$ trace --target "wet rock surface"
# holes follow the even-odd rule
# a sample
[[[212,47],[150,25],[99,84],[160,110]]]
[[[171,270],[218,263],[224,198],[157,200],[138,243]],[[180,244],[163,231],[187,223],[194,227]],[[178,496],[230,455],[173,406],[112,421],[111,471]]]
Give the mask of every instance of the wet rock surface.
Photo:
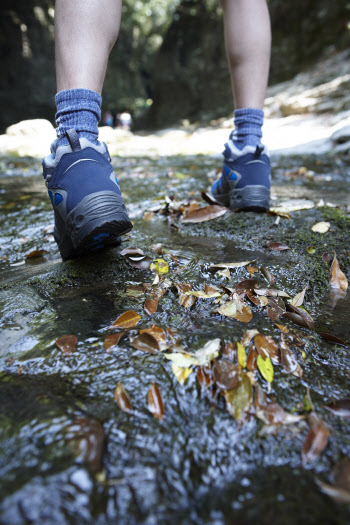
[[[166,195],[178,200],[197,199],[214,179],[218,161],[206,156],[124,159],[112,158],[135,228],[121,246],[77,260],[62,263],[52,236],[52,214],[40,173],[40,161],[2,158],[0,180],[0,389],[1,393],[0,434],[1,522],[6,523],[98,523],[189,523],[206,524],[247,523],[346,523],[350,520],[349,508],[322,494],[314,478],[330,483],[331,469],[341,458],[350,457],[349,420],[330,413],[323,406],[337,399],[349,397],[350,296],[329,289],[330,263],[323,262],[321,254],[335,250],[342,270],[350,278],[349,157],[348,156],[292,158],[274,162],[272,205],[276,206],[291,198],[314,203],[309,209],[290,212],[290,219],[275,215],[231,212],[217,219],[199,224],[181,224],[181,218],[143,212],[163,203]],[[192,284],[193,290],[202,290],[205,283],[214,286],[232,286],[251,277],[245,267],[232,269],[230,281],[208,269],[212,263],[252,261],[252,266],[267,268],[274,276],[274,286],[293,297],[308,285],[303,305],[316,322],[313,329],[302,328],[285,319],[280,320],[300,342],[291,345],[303,370],[302,378],[284,374],[277,365],[271,388],[259,374],[257,380],[271,401],[279,403],[286,412],[307,417],[294,424],[270,426],[251,415],[239,423],[227,411],[221,394],[214,402],[209,392],[200,386],[193,372],[181,386],[173,373],[171,363],[161,353],[149,354],[131,347],[127,336],[107,351],[103,345],[110,325],[126,310],[136,311],[142,318],[131,334],[155,324],[162,328],[175,330],[189,351],[195,351],[209,341],[220,337],[221,344],[240,341],[245,330],[254,328],[280,342],[280,331],[261,308],[251,305],[253,318],[248,324],[217,314],[212,300],[198,298],[189,310],[180,305],[176,289],[172,288],[160,299],[157,311],[149,316],[143,309],[146,296],[126,289],[154,281],[154,273],[132,267],[120,253],[125,247],[138,247],[154,260],[160,257],[154,246],[160,242],[170,269],[165,277],[173,281]],[[331,436],[323,453],[309,465],[302,462],[301,452],[309,427],[304,399],[308,387],[316,411],[331,428]],[[153,382],[158,384],[164,403],[164,418],[160,422],[148,410],[147,395]],[[132,400],[132,414],[124,413],[117,405],[113,394],[118,383],[123,383]],[[77,335],[77,347],[70,355],[56,347],[55,342],[61,335]],[[330,223],[329,231],[321,235],[310,228],[322,220]],[[331,344],[318,334],[325,331],[341,339],[345,345]],[[291,249],[278,252],[268,248],[268,242],[283,242]],[[269,286],[262,272],[254,274],[261,287]],[[45,250],[42,256],[26,258],[33,250]]]

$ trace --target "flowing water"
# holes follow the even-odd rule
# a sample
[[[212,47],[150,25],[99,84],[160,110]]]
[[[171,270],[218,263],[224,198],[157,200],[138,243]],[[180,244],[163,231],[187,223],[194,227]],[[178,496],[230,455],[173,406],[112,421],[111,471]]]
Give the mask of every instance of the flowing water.
[[[316,332],[324,330],[350,343],[350,294],[334,295],[328,288],[329,267],[321,261],[321,253],[335,248],[349,279],[349,230],[345,219],[329,219],[334,231],[324,235],[310,233],[311,224],[328,218],[335,208],[321,206],[293,213],[290,220],[267,215],[237,214],[198,225],[171,225],[168,217],[159,215],[143,221],[143,211],[164,201],[165,194],[177,199],[198,198],[201,190],[206,190],[215,173],[216,161],[208,157],[165,157],[157,159],[112,159],[135,227],[121,246],[77,260],[62,262],[52,237],[52,213],[40,172],[40,162],[32,159],[3,159],[0,163],[0,501],[0,518],[4,524],[176,524],[310,523],[344,524],[350,522],[349,506],[338,504],[320,492],[314,478],[329,482],[332,467],[341,457],[350,457],[350,421],[333,415],[323,408],[323,404],[349,395],[350,362],[349,347],[329,344]],[[304,372],[302,379],[284,374],[277,367],[269,396],[289,412],[303,414],[303,399],[308,387],[317,412],[333,429],[326,449],[313,463],[302,465],[301,450],[309,428],[306,420],[267,432],[262,422],[252,416],[242,423],[236,422],[225,409],[225,401],[220,395],[214,405],[193,374],[180,386],[172,371],[171,363],[160,354],[151,355],[132,348],[125,337],[110,353],[104,350],[105,331],[122,312],[133,309],[141,315],[141,323],[131,332],[152,325],[175,329],[189,350],[201,348],[208,340],[220,338],[222,343],[239,340],[245,330],[254,328],[278,340],[280,332],[264,313],[252,306],[254,318],[247,325],[214,313],[213,302],[200,298],[189,311],[180,306],[174,288],[164,295],[155,314],[147,315],[142,308],[146,297],[129,297],[126,287],[154,281],[154,273],[130,267],[120,253],[123,247],[136,246],[155,259],[151,246],[158,243],[179,261],[170,260],[169,279],[193,284],[194,289],[203,289],[204,283],[220,286],[225,281],[208,270],[208,264],[248,260],[268,268],[275,277],[274,287],[287,290],[292,297],[309,283],[305,306],[316,322],[313,331],[282,321],[300,338],[301,346],[294,348]],[[350,196],[346,186],[350,173],[349,158],[287,159],[275,164],[273,195],[279,200],[287,198],[319,200],[339,205],[345,218]],[[166,412],[161,422],[147,408],[147,392],[154,381],[160,386]],[[122,382],[132,398],[133,412],[130,416],[119,409],[113,395],[118,382]],[[54,343],[61,335],[77,335],[77,349],[67,356]],[[265,248],[268,240],[287,242],[293,250],[275,253]],[[250,277],[245,267],[232,270],[231,285]],[[25,254],[37,249],[47,250],[43,257],[26,259]],[[315,247],[314,257],[305,251],[311,242]],[[261,273],[258,278],[262,287],[267,285]],[[184,266],[182,273],[175,274],[177,266]],[[258,379],[267,393],[267,383]]]

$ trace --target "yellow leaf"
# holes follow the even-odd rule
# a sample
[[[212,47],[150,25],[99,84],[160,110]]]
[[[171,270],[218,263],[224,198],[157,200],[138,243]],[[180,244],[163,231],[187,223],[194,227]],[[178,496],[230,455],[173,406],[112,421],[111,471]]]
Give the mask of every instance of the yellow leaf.
[[[272,383],[274,375],[274,371],[272,363],[269,357],[266,357],[265,361],[262,357],[261,357],[260,353],[257,358],[257,365],[260,372],[263,377],[268,383]]]
[[[322,221],[315,224],[311,228],[313,232],[321,233],[325,233],[329,230],[330,226],[330,224],[331,223]]]
[[[150,268],[151,271],[158,274],[158,275],[162,275],[168,273],[169,271],[169,267],[167,262],[163,259],[156,259],[151,263]]]
[[[193,372],[193,369],[189,368],[185,368],[178,366],[173,362],[172,365],[172,369],[175,376],[180,384],[183,385],[188,376]]]
[[[239,365],[243,368],[245,368],[247,363],[247,358],[246,353],[244,348],[240,342],[237,342],[237,353],[238,361]]]

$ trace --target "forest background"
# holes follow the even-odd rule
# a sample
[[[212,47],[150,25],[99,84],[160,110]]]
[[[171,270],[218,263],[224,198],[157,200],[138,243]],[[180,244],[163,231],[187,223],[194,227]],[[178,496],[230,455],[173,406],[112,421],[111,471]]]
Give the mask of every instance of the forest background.
[[[217,0],[124,0],[122,24],[118,41],[111,54],[103,95],[103,111],[131,111],[137,128],[160,128],[180,123],[183,119],[205,122],[229,114],[232,109],[231,88],[225,54],[222,24],[222,11]],[[50,0],[2,0],[0,8],[0,56],[1,64],[0,87],[0,133],[4,133],[7,126],[24,119],[45,118],[53,122],[55,85],[54,50],[54,1]],[[322,57],[328,57],[337,51],[348,47],[350,43],[350,2],[321,0],[269,0],[269,5],[272,23],[273,39],[270,85],[289,79]]]

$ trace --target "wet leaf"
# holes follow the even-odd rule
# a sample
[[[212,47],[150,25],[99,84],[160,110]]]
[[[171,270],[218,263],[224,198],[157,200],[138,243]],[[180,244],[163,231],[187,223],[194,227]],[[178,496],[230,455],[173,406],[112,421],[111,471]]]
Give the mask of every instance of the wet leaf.
[[[249,378],[246,373],[241,371],[239,374],[239,379],[237,387],[233,389],[225,391],[224,395],[226,402],[226,407],[229,413],[238,421],[242,420],[245,413],[248,412],[252,404],[253,397],[252,396],[252,386]]]
[[[226,269],[218,271],[217,273],[216,271],[216,275],[219,276],[229,279],[231,278],[231,275],[229,269],[226,268]]]
[[[297,360],[296,355],[290,349],[285,341],[282,335],[282,339],[280,347],[281,351],[281,360],[284,373],[290,373],[298,377],[302,378],[302,369],[299,364]]]
[[[199,365],[199,362],[197,358],[192,355],[184,353],[179,353],[175,352],[173,353],[165,353],[163,354],[167,359],[171,361],[177,366],[183,368],[187,368],[193,365]]]
[[[248,265],[252,262],[255,262],[253,261],[244,261],[240,262],[235,262],[221,263],[210,265],[209,268],[213,268],[217,269],[224,268],[238,268],[243,267]]]
[[[207,293],[204,291],[192,291],[186,292],[186,295],[191,295],[195,297],[205,299],[218,297],[223,294],[217,291],[214,290],[209,293]]]
[[[276,364],[280,364],[280,353],[278,344],[274,341],[272,337],[259,334],[254,337],[254,344],[256,349],[258,353],[264,360],[268,357]]]
[[[255,274],[258,270],[258,268],[250,266],[247,266],[247,269],[250,274],[250,275],[254,275],[254,272]]]
[[[279,242],[272,242],[267,245],[267,248],[272,250],[277,251],[290,250],[290,246],[289,248],[286,244]]]
[[[144,304],[144,309],[147,314],[150,315],[154,314],[157,310],[158,306],[158,299],[147,299]]]
[[[243,368],[245,368],[247,364],[247,358],[246,353],[244,348],[240,342],[237,342],[237,350],[238,364]]]
[[[110,335],[105,338],[104,343],[104,348],[108,353],[116,346],[117,346],[120,340],[127,332],[123,331],[121,332],[115,333]]]
[[[160,420],[162,420],[164,416],[164,405],[160,390],[157,384],[154,381],[147,395],[148,407],[153,416]]]
[[[219,204],[215,199],[212,194],[211,194],[207,192],[202,191],[201,194],[202,198],[209,204],[212,205],[217,205]]]
[[[128,256],[130,257],[126,257],[126,261],[130,266],[141,270],[145,270],[149,268],[152,261],[151,257],[145,256]]]
[[[191,284],[179,283],[174,283],[178,291],[179,295],[179,302],[183,307],[187,309],[191,307],[195,302],[196,301],[196,297],[187,295],[186,292],[192,291],[191,290],[192,286]]]
[[[243,347],[247,347],[255,336],[259,334],[258,330],[254,329],[250,329],[252,330],[246,330],[243,335],[241,342],[243,346]]]
[[[57,339],[55,343],[58,348],[66,355],[71,355],[76,349],[77,344],[78,340],[77,336],[73,335],[64,335]]]
[[[120,252],[120,255],[125,256],[145,256],[145,253],[141,249],[133,247],[129,247],[124,249]]]
[[[214,380],[218,388],[222,390],[229,390],[234,388],[237,386],[239,378],[239,369],[232,362],[222,359],[215,362],[212,370]]]
[[[289,303],[286,303],[286,308],[288,312],[286,313],[290,312],[294,313],[300,316],[303,320],[308,328],[313,328],[314,324],[313,318],[311,316],[303,307],[296,307]],[[285,317],[285,313],[281,316]]]
[[[212,382],[212,376],[211,371],[203,367],[197,367],[197,374],[196,372],[197,379],[202,388],[208,388],[211,386]]]
[[[312,231],[314,232],[321,233],[327,233],[330,227],[330,224],[331,223],[322,221],[315,224],[311,227]]]
[[[167,262],[163,259],[156,259],[151,263],[150,268],[151,271],[159,275],[163,275],[169,272],[169,266]]]
[[[260,269],[261,272],[269,283],[270,286],[272,286],[274,281],[274,277],[273,276],[267,268],[263,266],[261,266]]]
[[[135,337],[129,337],[130,345],[134,348],[142,351],[147,353],[154,354],[160,352],[160,347],[157,339],[149,333],[145,332]]]
[[[188,376],[193,372],[193,368],[185,368],[177,366],[173,361],[172,366],[172,370],[175,376],[180,384],[183,385]]]
[[[80,418],[76,418],[66,430],[65,439],[68,446],[76,457],[76,462],[89,465],[92,470],[96,472],[101,470],[101,463],[104,438],[104,431],[100,422],[95,419],[86,417],[82,417]]]
[[[254,290],[254,289],[257,285],[257,281],[254,279],[246,279],[241,281],[236,285],[235,290],[235,292],[238,294],[243,294],[248,290]]]
[[[247,359],[247,363],[246,366],[249,371],[254,372],[257,370],[257,358],[258,354],[256,350],[254,348],[250,348]]]
[[[118,383],[114,394],[115,400],[119,408],[123,411],[129,414],[133,413],[132,412],[132,405],[130,397],[128,393],[123,384],[124,383]]]
[[[165,349],[169,346],[167,343],[167,335],[165,331],[161,328],[156,325],[151,325],[151,326],[145,329],[140,330],[140,335],[147,333],[151,335],[157,340],[160,350],[164,350]],[[169,336],[170,334],[170,329],[169,331]]]
[[[326,263],[330,262],[332,259],[332,255],[330,253],[326,252],[325,251],[322,255],[322,261]]]
[[[272,383],[274,375],[274,371],[272,363],[269,357],[266,357],[264,360],[259,353],[257,359],[257,366],[262,376],[268,383]]]
[[[316,478],[316,482],[322,492],[330,497],[336,501],[337,503],[350,504],[350,490],[341,489],[341,488],[328,484],[324,483],[317,479]]]
[[[302,448],[302,457],[303,463],[307,463],[315,461],[320,454],[321,454],[327,445],[330,434],[329,430],[324,423],[322,419],[318,417],[315,413],[312,413],[310,417],[311,427],[307,435]]]
[[[334,253],[334,257],[331,268],[331,273],[330,284],[332,288],[341,289],[339,290],[346,291],[348,287],[348,282],[346,277],[342,271],[341,270],[339,266],[335,252]]]
[[[237,353],[236,348],[234,343],[227,343],[224,348],[222,355],[222,357],[232,362],[234,362],[236,361]]]
[[[325,408],[332,412],[334,414],[340,417],[350,419],[350,398],[344,398],[335,401],[331,404],[325,405]]]
[[[306,250],[309,255],[311,255],[315,253],[316,251],[314,247],[315,246],[311,246],[307,247],[307,250]]]
[[[144,295],[145,294],[145,290],[143,286],[137,285],[131,285],[126,288],[126,295],[129,297],[140,297]]]
[[[242,312],[237,311],[233,318],[241,322],[247,323],[251,321],[253,317],[252,311],[251,310],[247,304],[243,303],[242,310]]]
[[[228,211],[227,208],[219,205],[210,205],[203,208],[200,208],[186,214],[182,221],[184,223],[198,223],[214,219],[222,216]]]
[[[25,255],[26,259],[40,258],[44,256],[44,255],[48,253],[46,250],[42,249],[40,250],[34,250],[27,254]]]
[[[276,323],[275,322],[275,326],[280,329],[282,333],[285,334],[289,332],[288,326],[287,328],[286,326]]]
[[[141,316],[134,311],[133,310],[129,310],[120,315],[109,328],[125,328],[125,329],[134,327],[135,326],[140,322]]]
[[[307,286],[292,299],[291,304],[296,307],[301,306],[304,300],[305,293],[308,286]]]
[[[325,340],[330,343],[335,344],[346,347],[349,347],[349,345],[341,339],[334,335],[326,332],[318,332],[319,335]]]
[[[285,297],[289,298],[290,297],[288,293],[284,291],[270,288],[269,289],[265,288],[255,288],[254,291],[257,295],[259,295],[271,297]]]

